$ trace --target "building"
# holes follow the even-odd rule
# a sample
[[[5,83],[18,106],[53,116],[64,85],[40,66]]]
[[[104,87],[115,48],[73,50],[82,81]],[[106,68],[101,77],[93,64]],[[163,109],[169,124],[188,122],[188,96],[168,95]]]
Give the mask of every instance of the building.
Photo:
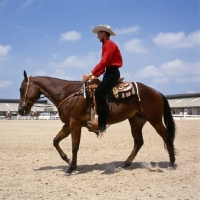
[[[177,114],[186,113],[188,115],[200,115],[200,93],[196,93],[192,94],[182,94],[170,95],[166,95],[166,99],[167,98],[171,108],[172,112],[172,114]]]
[[[18,115],[18,111],[19,99],[0,99],[0,116],[5,116],[5,115],[8,110],[13,114],[11,115],[16,116]],[[38,100],[34,105],[33,107],[32,105],[31,111],[37,110],[36,111],[41,113],[46,112],[52,113],[57,112],[57,107],[50,103],[49,104],[47,100]]]

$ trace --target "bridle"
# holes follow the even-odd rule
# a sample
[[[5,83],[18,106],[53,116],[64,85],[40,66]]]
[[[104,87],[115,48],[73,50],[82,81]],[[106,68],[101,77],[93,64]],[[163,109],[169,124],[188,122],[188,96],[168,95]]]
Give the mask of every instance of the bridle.
[[[34,103],[32,101],[41,99],[46,97],[49,98],[49,97],[63,94],[71,93],[71,95],[70,95],[63,100],[61,102],[57,107],[58,108],[60,107],[62,103],[71,97],[80,93],[81,92],[81,88],[84,84],[85,83],[81,83],[81,85],[72,90],[68,91],[69,92],[64,92],[56,94],[45,96],[47,95],[41,96],[43,97],[36,98],[31,101],[27,99],[28,90],[30,85],[30,77],[28,77],[28,80],[26,86],[25,97],[22,103],[22,106],[27,108],[30,112],[30,107],[29,109],[28,104],[30,104],[34,105]],[[79,91],[76,90],[80,89],[79,90]],[[50,107],[49,105],[48,107]]]
[[[26,88],[25,97],[22,103],[22,106],[25,107],[30,111],[30,109],[27,105],[30,103],[33,105],[32,101],[28,100],[27,99],[28,90],[30,83],[30,77],[28,77],[28,82],[27,80]]]

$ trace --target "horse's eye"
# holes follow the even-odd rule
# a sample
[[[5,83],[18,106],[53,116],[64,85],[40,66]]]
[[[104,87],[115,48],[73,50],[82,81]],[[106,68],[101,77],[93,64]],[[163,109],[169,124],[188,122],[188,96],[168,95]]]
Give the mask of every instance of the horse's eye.
[[[20,88],[21,89],[19,89],[21,96],[24,92],[23,88]]]

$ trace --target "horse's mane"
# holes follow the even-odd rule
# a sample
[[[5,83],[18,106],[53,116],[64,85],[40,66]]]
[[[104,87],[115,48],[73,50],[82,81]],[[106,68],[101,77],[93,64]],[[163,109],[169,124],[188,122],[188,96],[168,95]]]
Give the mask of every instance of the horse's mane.
[[[34,78],[46,78],[44,79],[48,78],[46,79],[52,79],[62,81],[72,82],[76,83],[77,82],[82,82],[79,80],[67,80],[54,77],[44,76],[37,76]]]

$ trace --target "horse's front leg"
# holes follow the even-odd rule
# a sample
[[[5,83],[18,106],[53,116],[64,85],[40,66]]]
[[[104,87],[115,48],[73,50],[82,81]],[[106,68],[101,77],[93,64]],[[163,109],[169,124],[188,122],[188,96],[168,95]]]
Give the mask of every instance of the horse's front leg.
[[[72,157],[70,167],[67,169],[66,174],[67,175],[71,174],[73,170],[75,170],[77,166],[77,155],[79,148],[81,133],[81,125],[77,124],[78,123],[74,123],[70,126],[72,141]]]
[[[70,130],[69,126],[65,124],[55,138],[54,137],[53,144],[54,146],[60,155],[62,159],[68,163],[69,165],[69,158],[67,156],[60,147],[59,144],[59,142],[65,138],[70,134]]]

